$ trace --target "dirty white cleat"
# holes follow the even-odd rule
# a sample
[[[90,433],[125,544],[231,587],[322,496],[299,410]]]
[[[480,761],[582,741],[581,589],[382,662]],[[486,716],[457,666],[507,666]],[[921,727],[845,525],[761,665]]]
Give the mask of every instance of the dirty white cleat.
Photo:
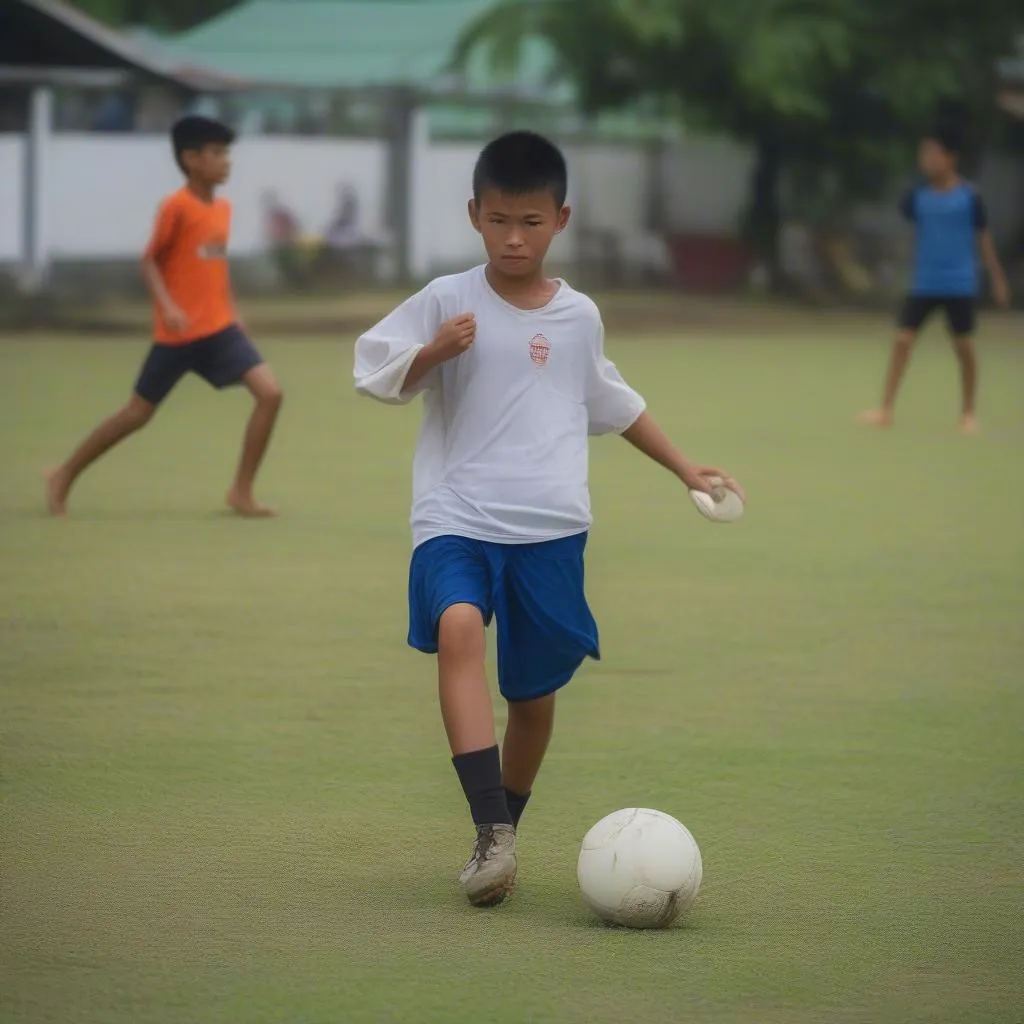
[[[477,836],[473,853],[460,874],[460,881],[471,904],[482,907],[497,905],[513,891],[517,869],[514,827],[506,824],[486,824],[477,826]]]

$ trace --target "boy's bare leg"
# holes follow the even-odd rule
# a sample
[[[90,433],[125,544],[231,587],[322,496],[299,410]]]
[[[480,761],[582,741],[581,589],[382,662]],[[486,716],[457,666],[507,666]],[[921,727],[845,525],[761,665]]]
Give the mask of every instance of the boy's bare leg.
[[[440,618],[438,643],[438,674],[441,711],[456,771],[470,807],[477,834],[472,852],[460,875],[460,882],[470,902],[477,906],[491,906],[501,902],[513,889],[517,870],[514,829],[505,798],[490,695],[485,674],[485,635],[482,615],[475,605],[461,603],[450,606]]]
[[[892,350],[886,377],[882,403],[879,408],[862,413],[858,418],[862,423],[875,426],[889,426],[893,423],[895,400],[905,372],[916,337],[916,332],[909,329],[902,329],[897,334]]]
[[[52,515],[62,517],[66,515],[68,494],[77,477],[91,464],[124,439],[144,426],[152,418],[156,406],[134,393],[128,403],[117,412],[100,423],[83,441],[62,465],[46,472],[46,492],[48,509]]]
[[[438,678],[441,713],[452,754],[456,756],[497,746],[492,704],[485,671],[486,646],[483,619],[478,607],[468,604],[457,604],[448,608],[441,617],[439,628]]]
[[[256,474],[265,455],[283,399],[283,392],[273,373],[266,364],[260,364],[247,372],[241,379],[256,401],[245,431],[241,456],[235,479],[226,499],[230,508],[238,514],[247,517],[265,517],[274,515],[273,510],[258,503],[253,496],[253,487]]]
[[[976,418],[975,407],[977,383],[977,360],[971,336],[954,336],[954,346],[960,368],[962,397],[962,411],[960,423],[961,431],[968,434],[976,434],[981,431]]]
[[[510,811],[516,826],[525,807],[547,750],[553,729],[555,710],[555,693],[535,700],[509,703],[507,724],[502,749],[502,778]]]

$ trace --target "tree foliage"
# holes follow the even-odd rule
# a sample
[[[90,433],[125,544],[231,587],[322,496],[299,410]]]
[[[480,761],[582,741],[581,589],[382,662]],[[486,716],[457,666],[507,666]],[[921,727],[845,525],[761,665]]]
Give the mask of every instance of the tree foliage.
[[[189,28],[217,15],[235,5],[240,0],[72,0],[75,7],[109,24],[117,26],[144,26],[157,30],[181,30]]]
[[[983,125],[992,109],[997,58],[1013,49],[1013,40],[1024,27],[1024,5],[1014,0],[825,0],[501,0],[466,30],[453,57],[458,67],[482,49],[498,73],[514,67],[528,38],[542,36],[557,56],[555,73],[574,82],[583,109],[590,113],[626,106],[651,96],[662,100],[691,126],[724,132],[755,145],[758,155],[750,206],[750,232],[773,262],[779,218],[779,184],[784,173],[817,193],[827,189],[842,197],[868,194],[886,185],[896,162],[906,159],[914,134],[944,110]]]

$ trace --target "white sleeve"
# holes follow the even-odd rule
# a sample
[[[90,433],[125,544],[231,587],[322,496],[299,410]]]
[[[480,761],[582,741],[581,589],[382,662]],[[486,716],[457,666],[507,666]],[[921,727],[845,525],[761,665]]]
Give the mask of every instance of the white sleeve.
[[[441,321],[440,303],[429,286],[408,299],[360,337],[356,342],[353,374],[357,393],[391,404],[406,404],[417,394],[436,386],[439,380],[439,368],[432,369],[412,388],[402,391],[405,379],[416,356],[434,338]]]
[[[586,401],[590,435],[621,433],[630,427],[645,410],[646,406],[644,399],[625,382],[613,362],[604,355],[604,324],[599,324],[594,357],[589,376]]]

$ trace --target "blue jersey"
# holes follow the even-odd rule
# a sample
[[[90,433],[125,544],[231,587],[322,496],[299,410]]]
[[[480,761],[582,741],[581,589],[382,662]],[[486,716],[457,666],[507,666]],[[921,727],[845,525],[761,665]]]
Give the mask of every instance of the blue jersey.
[[[987,214],[981,197],[970,184],[960,183],[950,190],[938,190],[923,184],[909,191],[901,202],[901,211],[907,219],[914,223],[916,232],[911,292],[915,295],[934,297],[975,297],[979,288],[979,267],[977,233],[987,228]]]

